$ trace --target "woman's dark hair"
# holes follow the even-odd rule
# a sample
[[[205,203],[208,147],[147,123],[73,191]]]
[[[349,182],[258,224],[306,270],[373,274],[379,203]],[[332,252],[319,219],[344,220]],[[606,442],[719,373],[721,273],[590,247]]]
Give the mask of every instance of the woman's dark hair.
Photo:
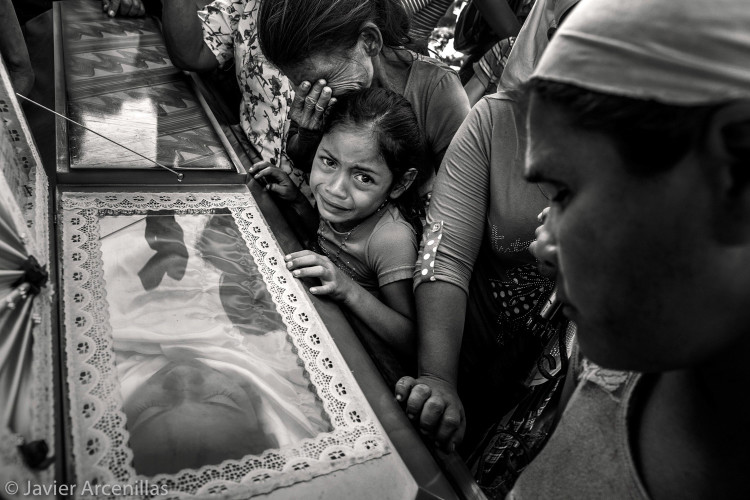
[[[314,54],[321,53],[326,54],[338,49],[349,50],[357,43],[362,25],[371,20],[379,29],[383,38],[384,45],[393,48],[402,47],[409,43],[409,20],[406,12],[398,0],[262,0],[260,4],[257,23],[259,44],[265,57],[279,68],[287,68],[298,64]]]
[[[525,87],[526,97],[533,95],[564,110],[572,126],[581,129],[602,132],[614,140],[620,154],[631,171],[635,173],[646,174],[666,171],[684,158],[704,132],[707,121],[718,105],[692,106],[667,105],[653,100],[643,100],[606,94],[581,88],[573,85],[533,78]]]
[[[372,127],[372,132],[377,141],[379,151],[394,178],[394,183],[399,181],[410,168],[417,169],[417,177],[405,192],[394,201],[405,217],[412,223],[420,214],[423,207],[418,193],[419,187],[427,178],[431,165],[426,159],[424,141],[417,120],[410,103],[402,96],[394,92],[381,88],[369,88],[341,97],[333,107],[324,125],[323,134],[339,127],[366,126]],[[421,225],[417,224],[417,232],[421,233]]]

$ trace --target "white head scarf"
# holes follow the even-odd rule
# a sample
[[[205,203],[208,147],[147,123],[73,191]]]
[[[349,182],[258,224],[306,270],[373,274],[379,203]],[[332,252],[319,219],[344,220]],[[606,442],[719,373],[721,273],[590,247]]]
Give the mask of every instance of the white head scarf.
[[[652,99],[666,104],[687,105],[711,104],[750,96],[750,1],[744,0],[582,0],[554,37],[539,63],[533,77],[570,84],[594,91],[640,99]]]
[[[519,33],[502,74],[500,86],[504,89],[513,89],[517,88],[531,77],[533,71],[543,52],[549,43],[548,32],[551,27],[556,27],[560,19],[567,11],[580,0],[537,0],[531,10],[522,28]]]

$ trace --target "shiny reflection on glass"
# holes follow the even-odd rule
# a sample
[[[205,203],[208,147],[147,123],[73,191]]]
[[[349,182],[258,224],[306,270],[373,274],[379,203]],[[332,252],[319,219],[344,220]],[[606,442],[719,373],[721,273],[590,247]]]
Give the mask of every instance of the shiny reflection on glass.
[[[78,101],[69,104],[71,118],[109,138],[130,148],[149,158],[156,160],[158,143],[158,116],[155,102],[147,96],[139,99],[101,100],[110,106],[99,106],[90,102]],[[70,124],[71,146],[71,163],[81,164],[90,166],[129,167],[152,168],[154,164],[80,127]]]

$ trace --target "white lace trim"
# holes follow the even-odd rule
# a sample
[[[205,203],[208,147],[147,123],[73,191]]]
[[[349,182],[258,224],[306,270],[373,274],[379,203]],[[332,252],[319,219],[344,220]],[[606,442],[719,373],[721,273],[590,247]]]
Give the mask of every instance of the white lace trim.
[[[13,216],[28,255],[34,255],[40,263],[50,269],[49,250],[48,181],[32,135],[20,105],[14,93],[10,79],[4,64],[0,60],[0,132],[3,136],[2,143],[2,170],[7,184],[3,183],[2,195],[10,204]],[[45,440],[52,454],[55,450],[53,350],[51,302],[54,296],[54,279],[50,279],[44,289],[34,300],[32,311],[33,363],[29,369],[33,376],[32,418],[30,435],[24,437],[26,441]],[[26,467],[19,452],[15,435],[8,428],[0,427],[0,478],[20,482],[29,480],[41,484],[50,484],[55,476],[54,465],[43,471],[32,471]]]
[[[103,279],[98,222],[100,216],[126,213],[131,210],[205,210],[229,207],[281,316],[301,360],[332,424],[333,431],[255,456],[194,469],[187,469],[173,475],[160,475],[148,479],[151,485],[165,486],[177,496],[240,492],[246,496],[262,493],[384,455],[390,449],[383,431],[299,281],[293,278],[285,266],[282,252],[255,202],[249,194],[203,193],[199,194],[169,193],[64,193],[61,200],[63,263],[63,307],[70,410],[76,478],[80,483],[86,480],[102,484],[132,484],[146,478],[137,475],[133,467],[116,373]]]

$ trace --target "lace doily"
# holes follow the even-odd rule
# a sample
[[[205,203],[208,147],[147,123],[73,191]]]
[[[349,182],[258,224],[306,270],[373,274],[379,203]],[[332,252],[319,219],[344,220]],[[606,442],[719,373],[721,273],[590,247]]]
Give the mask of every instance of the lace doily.
[[[34,255],[40,263],[49,269],[49,249],[48,182],[35,144],[21,107],[13,91],[12,85],[4,64],[0,60],[0,133],[3,137],[0,141],[0,169],[5,179],[0,194],[7,203],[28,255]],[[31,413],[30,435],[22,436],[28,441],[44,439],[51,450],[55,450],[53,370],[52,356],[53,348],[51,316],[51,301],[54,296],[53,283],[49,283],[33,301],[31,317],[33,322],[32,366],[27,369],[33,379],[31,399],[34,403]],[[30,481],[41,484],[50,484],[55,476],[54,466],[42,471],[31,471],[24,463],[17,447],[17,437],[8,429],[0,427],[0,481],[12,480],[19,482]]]
[[[251,456],[168,475],[162,474],[148,479],[150,486],[166,486],[175,497],[220,493],[224,495],[255,495],[381,456],[389,451],[388,440],[302,286],[286,268],[282,252],[255,202],[249,194],[121,193],[64,193],[61,200],[61,219],[63,308],[70,410],[76,478],[79,483],[87,480],[94,484],[132,484],[146,479],[134,471],[116,371],[102,270],[102,258],[99,239],[99,220],[101,216],[143,213],[148,210],[174,210],[181,213],[207,213],[212,209],[228,208],[238,226],[288,332],[290,338],[331,423],[333,430],[279,449],[268,450],[259,456]]]

